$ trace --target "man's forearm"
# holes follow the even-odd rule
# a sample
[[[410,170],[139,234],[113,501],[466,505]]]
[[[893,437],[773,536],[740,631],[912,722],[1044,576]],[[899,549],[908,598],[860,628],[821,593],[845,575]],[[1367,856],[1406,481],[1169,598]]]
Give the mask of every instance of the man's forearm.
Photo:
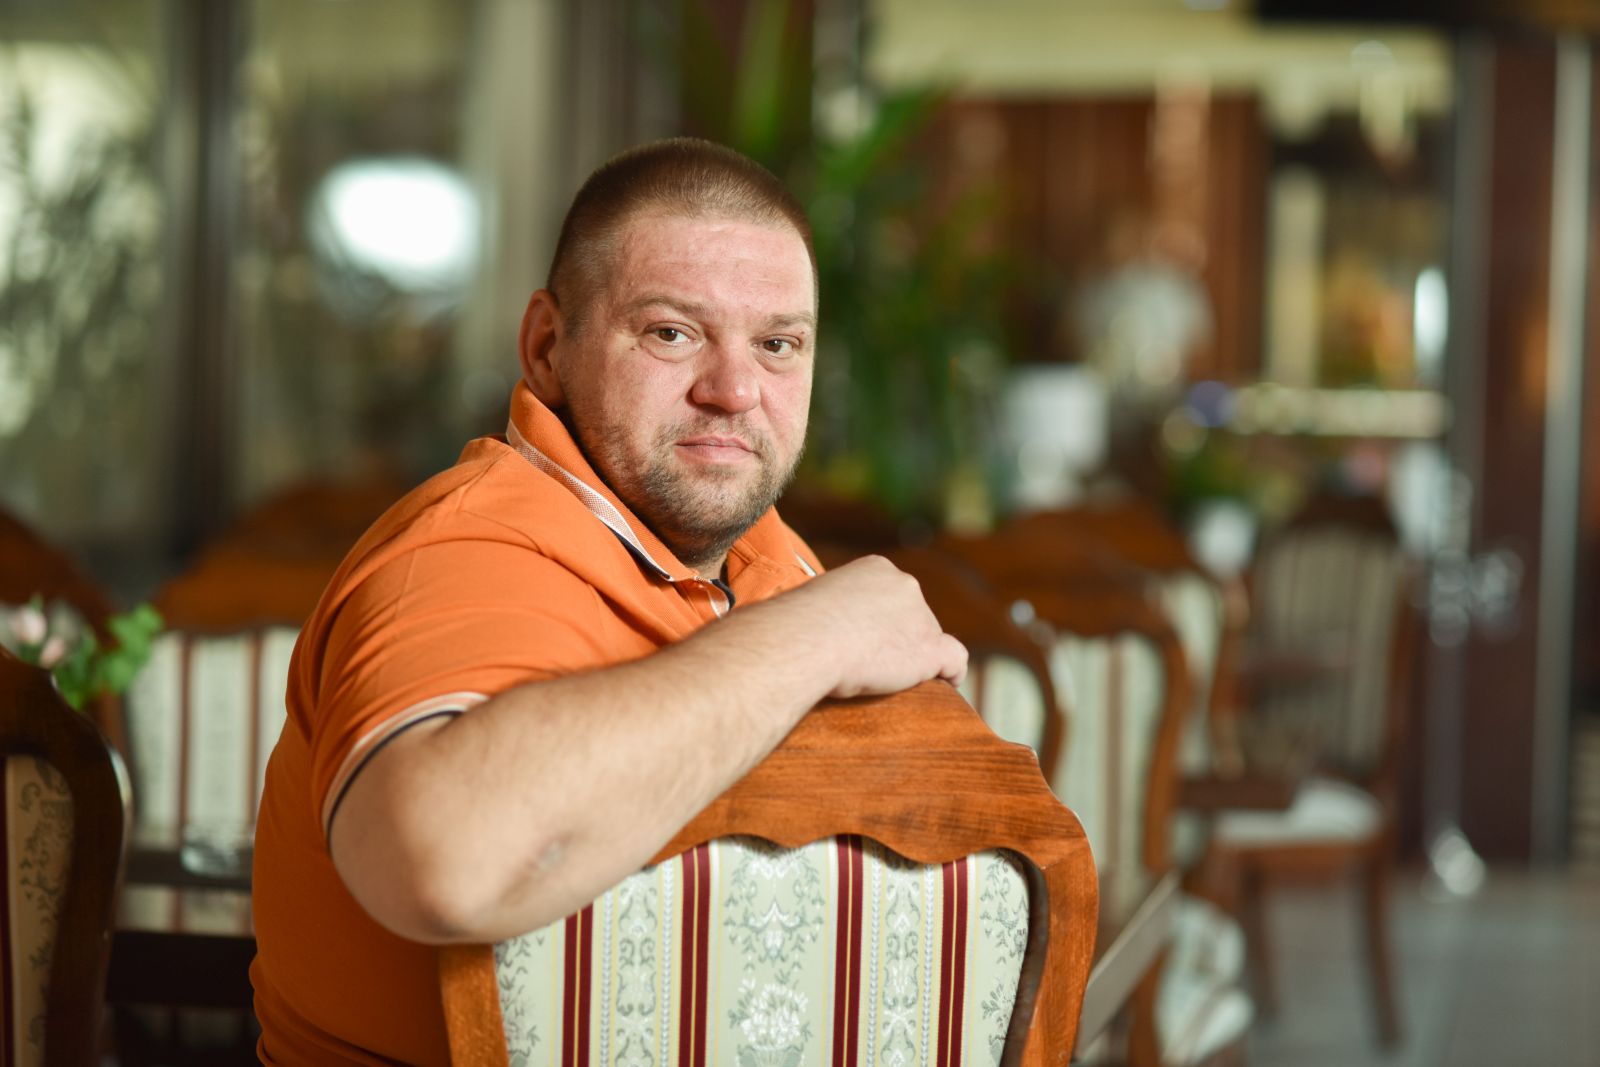
[[[335,864],[356,898],[376,919],[403,936],[424,941],[493,941],[524,932],[569,914],[642,865],[684,824],[778,744],[801,716],[825,696],[894,691],[933,676],[955,677],[964,668],[965,652],[939,630],[910,580],[881,560],[844,578],[824,577],[809,588],[740,610],[682,642],[628,664],[519,687],[437,727],[425,724],[397,737],[356,777],[330,831]],[[857,602],[855,618],[841,620],[838,607]],[[900,605],[908,588],[915,607]]]
[[[575,910],[646,862],[672,834],[765,755],[830,688],[821,664],[805,662],[804,652],[783,648],[778,628],[756,605],[642,661],[515,688],[426,734],[408,737],[363,772],[359,791],[353,787],[331,833],[341,872],[370,913],[403,935],[421,940],[497,940],[543,925]],[[340,835],[357,824],[372,832]]]

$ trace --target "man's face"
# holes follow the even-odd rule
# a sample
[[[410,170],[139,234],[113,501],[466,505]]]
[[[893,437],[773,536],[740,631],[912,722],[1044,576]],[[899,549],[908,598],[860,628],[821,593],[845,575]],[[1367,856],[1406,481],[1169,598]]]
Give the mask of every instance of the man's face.
[[[804,242],[790,226],[646,213],[626,223],[603,290],[594,296],[578,336],[564,335],[552,356],[564,395],[568,421],[587,456],[610,487],[691,567],[719,567],[731,543],[770,507],[794,473],[804,442],[813,366],[815,327],[813,274]]]

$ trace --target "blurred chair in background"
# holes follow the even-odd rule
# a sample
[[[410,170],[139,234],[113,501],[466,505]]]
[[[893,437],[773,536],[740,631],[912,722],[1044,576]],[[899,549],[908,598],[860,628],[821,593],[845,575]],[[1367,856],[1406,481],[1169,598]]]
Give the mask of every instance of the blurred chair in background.
[[[0,889],[1,990],[7,999],[0,1023],[4,1062],[22,1067],[91,1067],[100,1063],[100,1027],[110,936],[128,828],[129,790],[120,759],[92,723],[61,700],[46,671],[26,665],[0,649],[0,795],[5,801],[0,820],[0,857],[6,865]]]
[[[158,881],[128,885],[120,919],[128,928],[170,935],[217,935],[208,966],[235,959],[225,943],[251,935],[250,898],[240,887],[249,877],[255,821],[267,763],[284,723],[289,663],[300,628],[337,563],[278,559],[216,549],[161,590],[154,601],[169,626],[153,643],[150,659],[126,694],[127,733],[136,805],[133,832],[136,859],[177,857],[188,884]],[[121,1008],[117,1015],[118,1046],[128,1064],[253,1062],[255,1029],[245,974],[218,975],[217,987],[245,991],[238,1001],[221,1007],[209,993],[204,1003],[191,1003],[178,976],[150,975],[145,1003],[162,1003],[166,1008]]]
[[[889,560],[918,580],[924,597],[945,630],[969,650],[969,669],[959,690],[1000,737],[1033,748],[1046,782],[1054,782],[1062,744],[1062,724],[1065,717],[1043,648],[1010,616],[1008,605],[969,564],[951,554],[927,548],[901,548],[888,553]]]
[[[1032,545],[1031,552],[1061,557],[1075,550],[1099,561],[1099,569],[1113,569],[1131,583],[1141,583],[1172,625],[1182,645],[1192,701],[1183,718],[1177,757],[1181,787],[1171,826],[1171,856],[1178,869],[1188,875],[1202,864],[1207,841],[1207,818],[1183,808],[1184,787],[1238,774],[1239,762],[1233,744],[1229,666],[1238,648],[1246,613],[1243,587],[1236,581],[1219,580],[1194,558],[1184,537],[1151,502],[1130,496],[1069,509],[1031,513],[1009,523],[999,539]],[[1237,1053],[1255,1012],[1242,991],[1245,942],[1238,922],[1204,898],[1186,895],[1175,918],[1172,951],[1167,961],[1158,1008],[1165,1034],[1184,1029],[1182,1019],[1208,1014],[1201,1006],[1210,1003],[1217,1012],[1214,1031],[1192,1043],[1204,1058],[1214,1050]],[[1167,1055],[1181,1063],[1190,1052]],[[1190,1027],[1188,1033],[1204,1032],[1203,1027]]]
[[[882,699],[825,703],[805,718],[776,750],[672,839],[649,866],[568,919],[495,946],[454,946],[441,952],[441,983],[454,1064],[528,1063],[536,1040],[541,1061],[565,1047],[586,1063],[591,1044],[663,1063],[705,1062],[759,1064],[872,1061],[955,1063],[964,1055],[1006,1065],[1060,1063],[1072,1046],[1094,946],[1097,886],[1093,862],[1079,822],[1051,795],[1030,757],[996,738],[945,685],[934,682]]]
[[[1010,602],[1026,604],[1048,649],[1052,677],[1063,696],[1065,749],[1051,782],[1056,795],[1079,815],[1095,849],[1105,897],[1134,892],[1172,872],[1171,827],[1178,782],[1176,758],[1180,732],[1190,708],[1190,684],[1185,658],[1174,629],[1149,596],[1145,576],[1091,544],[1034,527],[1003,531],[991,539],[948,539],[943,546],[969,560]],[[1201,966],[1204,955],[1175,944],[1166,964],[1148,974],[1135,996],[1127,1057],[1135,1064],[1194,1064],[1237,1053],[1252,1016],[1248,1000],[1235,987],[1235,977]]]
[[[1306,781],[1288,811],[1222,811],[1212,825],[1212,871],[1235,899],[1247,931],[1258,999],[1266,1012],[1274,1007],[1272,972],[1262,897],[1268,882],[1277,877],[1338,877],[1354,871],[1361,883],[1364,936],[1378,1036],[1389,1047],[1400,1041],[1389,932],[1389,898],[1395,848],[1397,759],[1411,682],[1418,617],[1412,606],[1413,572],[1381,500],[1315,500],[1295,521],[1263,543],[1249,576],[1253,626],[1240,669],[1248,710],[1240,726],[1247,756],[1257,765],[1285,758],[1325,772]]]

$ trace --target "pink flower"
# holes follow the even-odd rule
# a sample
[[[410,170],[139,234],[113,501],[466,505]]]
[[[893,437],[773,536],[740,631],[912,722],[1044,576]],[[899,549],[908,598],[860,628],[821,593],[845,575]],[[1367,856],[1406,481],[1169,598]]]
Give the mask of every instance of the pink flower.
[[[10,622],[12,631],[19,643],[25,646],[37,645],[45,640],[48,629],[47,621],[42,611],[32,605],[25,605],[16,609],[12,613]]]
[[[48,669],[52,668],[67,655],[67,643],[61,635],[51,635],[45,643],[39,655],[39,666]]]

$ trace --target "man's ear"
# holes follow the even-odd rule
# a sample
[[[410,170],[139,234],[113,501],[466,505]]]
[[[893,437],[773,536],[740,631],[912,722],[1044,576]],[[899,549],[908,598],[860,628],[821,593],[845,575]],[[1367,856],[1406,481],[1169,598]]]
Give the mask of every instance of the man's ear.
[[[533,294],[524,313],[519,338],[519,355],[523,378],[533,392],[546,406],[555,409],[564,405],[564,396],[555,364],[555,351],[564,334],[565,326],[556,297],[549,289],[540,289]]]

